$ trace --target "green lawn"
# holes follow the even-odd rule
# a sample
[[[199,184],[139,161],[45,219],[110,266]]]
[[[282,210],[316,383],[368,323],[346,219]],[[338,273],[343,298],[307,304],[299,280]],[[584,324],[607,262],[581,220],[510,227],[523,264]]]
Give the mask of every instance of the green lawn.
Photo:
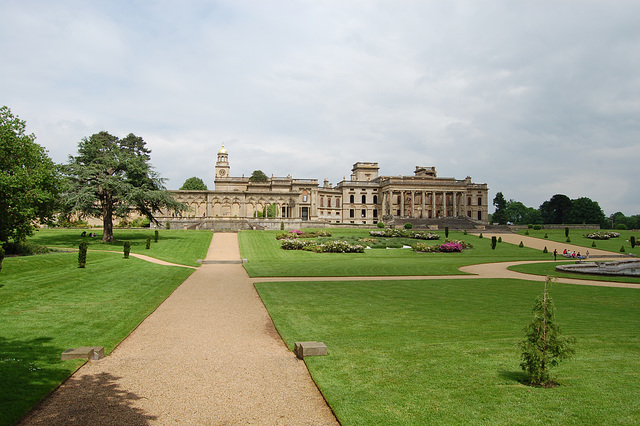
[[[124,259],[122,254],[88,251],[86,269],[77,268],[78,253],[57,253],[35,256],[5,258],[0,276],[0,380],[0,425],[12,425],[81,365],[82,360],[60,361],[60,355],[65,349],[81,346],[105,346],[107,354],[132,331],[194,271],[188,268],[157,265],[134,258]],[[195,263],[196,256],[203,258],[211,236],[210,232],[161,231],[160,241],[149,250],[139,247],[148,231],[116,231],[117,237],[132,239],[138,248],[134,251],[181,263]],[[60,247],[68,246],[79,232],[66,230],[42,230],[31,240],[37,243]],[[94,241],[91,248],[111,248]],[[184,252],[170,254],[177,247]]]
[[[458,253],[416,253],[409,249],[371,249],[362,254],[354,253],[349,254],[315,253],[304,251],[281,250],[279,241],[275,239],[276,231],[244,231],[239,234],[240,246],[242,257],[248,259],[245,269],[251,277],[306,276],[391,276],[422,275],[446,275],[463,274],[457,269],[461,266],[472,264],[516,260],[552,260],[552,254],[544,254],[540,251],[529,248],[520,248],[510,244],[500,243],[495,250],[491,250],[491,240],[470,235],[465,235],[461,232],[451,232],[448,238],[465,240],[472,244],[474,248]],[[333,238],[357,243],[358,238],[370,238],[368,230],[332,229]],[[441,240],[425,242],[431,244],[444,242],[444,232],[436,232],[441,235]],[[422,240],[410,240],[417,243]]]
[[[343,425],[370,424],[639,424],[640,418],[640,295],[639,290],[554,284],[550,290],[558,311],[557,317],[565,335],[577,337],[576,357],[560,365],[555,371],[562,386],[550,389],[533,388],[523,385],[516,343],[524,337],[521,329],[529,322],[534,299],[542,292],[542,283],[514,280],[446,280],[374,282],[296,282],[255,284],[280,334],[291,349],[295,341],[315,340],[327,343],[329,356],[305,358],[314,379]]]
[[[89,242],[89,249],[123,251],[123,241],[131,241],[131,252],[143,254],[169,262],[193,266],[199,266],[197,260],[205,258],[213,233],[209,231],[175,230],[159,230],[159,238],[158,243],[154,243],[154,230],[148,229],[114,229],[114,236],[117,240],[112,243],[105,243],[101,241],[102,233],[100,229],[40,229],[28,240],[35,244],[60,248],[77,248],[82,241]],[[80,236],[83,231],[96,232],[99,237],[92,238]],[[152,236],[151,249],[146,249],[146,236]]]
[[[555,266],[565,264],[575,264],[575,261],[571,262],[555,262],[549,263],[529,264],[517,265],[509,267],[510,270],[526,273],[540,275],[546,275],[564,278],[582,279],[600,281],[632,283],[640,284],[640,278],[632,277],[616,277],[597,275],[570,273],[556,271]]]
[[[593,232],[595,230],[571,229],[569,233],[570,244],[582,246],[588,249],[592,248],[594,241],[597,249],[610,251],[617,254],[620,253],[620,249],[623,245],[626,254],[632,253],[640,257],[640,246],[636,246],[632,250],[629,240],[630,235],[634,235],[636,240],[640,239],[640,232],[636,231],[626,231],[614,230],[612,231],[620,233],[620,237],[614,238],[607,240],[594,240],[583,237],[585,234]],[[539,230],[527,229],[522,229],[517,233],[524,236],[527,231],[530,237],[534,237],[544,239],[544,235],[547,234],[549,240],[564,243],[566,240],[564,229],[543,229]]]

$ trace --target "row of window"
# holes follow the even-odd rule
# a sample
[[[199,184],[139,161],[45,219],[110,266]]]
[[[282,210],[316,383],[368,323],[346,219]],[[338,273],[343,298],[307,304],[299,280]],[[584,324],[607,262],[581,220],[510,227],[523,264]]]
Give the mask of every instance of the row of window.
[[[365,209],[361,209],[361,218],[366,218],[367,216],[367,210]],[[349,216],[350,218],[354,218],[355,216],[355,209],[350,209],[349,212]],[[377,218],[378,216],[378,211],[379,210],[376,209],[372,210],[373,214],[372,218]]]

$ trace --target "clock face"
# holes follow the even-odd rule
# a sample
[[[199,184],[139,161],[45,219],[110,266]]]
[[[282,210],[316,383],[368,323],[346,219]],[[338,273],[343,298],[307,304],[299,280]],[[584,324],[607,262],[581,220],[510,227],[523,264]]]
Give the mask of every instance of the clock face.
[[[219,171],[219,175],[222,176],[224,176],[226,172],[224,169],[223,169]]]

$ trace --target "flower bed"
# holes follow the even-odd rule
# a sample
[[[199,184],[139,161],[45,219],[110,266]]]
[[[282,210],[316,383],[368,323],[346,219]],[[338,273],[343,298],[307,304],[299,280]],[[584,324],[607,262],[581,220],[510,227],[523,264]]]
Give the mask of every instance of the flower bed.
[[[435,253],[439,252],[446,253],[458,252],[462,252],[462,250],[472,248],[472,245],[464,241],[458,240],[447,241],[443,244],[429,245],[425,243],[421,243],[419,242],[412,246],[412,248],[415,252],[428,253]]]
[[[620,234],[616,232],[608,231],[599,231],[595,232],[584,235],[586,238],[600,240],[607,240],[611,238],[616,238],[620,236]]]
[[[305,232],[298,230],[290,230],[292,231],[278,233],[275,238],[278,240],[304,238],[331,237],[331,232],[327,231]]]
[[[409,238],[427,240],[436,240],[441,237],[437,234],[425,232],[417,232],[405,230],[393,229],[386,229],[384,230],[377,230],[369,232],[370,236],[376,237],[399,238]]]
[[[364,246],[360,245],[352,245],[345,241],[331,241],[319,244],[313,241],[302,241],[294,238],[292,239],[283,239],[281,242],[281,248],[285,250],[304,250],[316,252],[331,253],[364,253]]]

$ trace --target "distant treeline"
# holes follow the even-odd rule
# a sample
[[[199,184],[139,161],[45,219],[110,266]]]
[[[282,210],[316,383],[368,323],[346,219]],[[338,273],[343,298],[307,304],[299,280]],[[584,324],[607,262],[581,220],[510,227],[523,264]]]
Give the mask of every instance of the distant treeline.
[[[586,197],[572,199],[562,194],[556,194],[538,208],[527,207],[522,203],[512,199],[508,201],[504,198],[502,192],[498,192],[492,203],[497,208],[494,214],[490,215],[490,222],[496,224],[514,224],[518,225],[539,224],[597,224],[606,229],[612,228],[621,229],[640,229],[640,215],[626,216],[620,212],[613,213],[610,217],[606,217],[598,203]]]

